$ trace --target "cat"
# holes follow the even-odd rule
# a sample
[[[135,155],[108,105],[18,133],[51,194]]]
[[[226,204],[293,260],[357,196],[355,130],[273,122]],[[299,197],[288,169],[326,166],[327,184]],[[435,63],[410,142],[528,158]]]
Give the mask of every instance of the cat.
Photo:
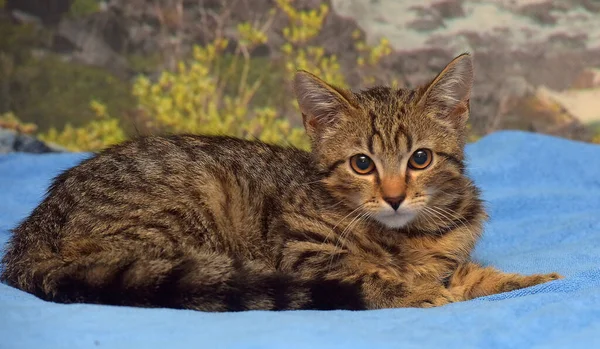
[[[40,205],[14,229],[5,257],[2,281],[49,301],[68,303],[79,302],[146,307],[162,307],[217,311],[309,309],[373,309],[407,307],[432,307],[531,286],[560,278],[559,274],[522,275],[505,273],[473,262],[470,256],[487,218],[478,188],[466,175],[464,153],[470,94],[473,82],[473,61],[467,52],[453,59],[431,82],[414,90],[374,87],[358,93],[332,86],[306,71],[298,71],[294,80],[295,93],[312,146],[311,152],[222,136],[182,135],[142,137],[109,147],[56,177]]]

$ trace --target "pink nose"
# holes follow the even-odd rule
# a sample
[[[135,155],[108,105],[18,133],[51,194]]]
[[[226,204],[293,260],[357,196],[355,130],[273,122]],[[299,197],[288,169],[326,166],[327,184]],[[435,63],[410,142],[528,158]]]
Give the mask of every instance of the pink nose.
[[[382,198],[395,210],[397,210],[400,206],[403,201],[404,201],[405,197],[405,195],[401,195],[403,196],[389,197]]]

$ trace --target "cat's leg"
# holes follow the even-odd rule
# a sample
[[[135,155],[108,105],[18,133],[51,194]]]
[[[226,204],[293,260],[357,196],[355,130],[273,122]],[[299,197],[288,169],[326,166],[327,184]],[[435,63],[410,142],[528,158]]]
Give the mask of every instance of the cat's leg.
[[[437,282],[431,282],[429,283],[425,283],[418,285],[414,285],[409,288],[409,292],[402,298],[398,300],[396,307],[410,307],[427,308],[441,306],[458,301],[458,299],[446,288],[441,284]]]
[[[336,301],[331,308],[364,309],[398,308],[403,307],[431,307],[444,305],[455,301],[455,297],[448,290],[441,281],[419,282],[408,278],[395,266],[371,263],[362,258],[328,244],[295,241],[287,243],[282,255],[279,268],[285,272],[295,274],[307,280],[320,280],[347,286],[346,290],[353,290],[351,294],[340,293],[331,295],[331,299]]]
[[[528,287],[555,280],[562,278],[562,276],[556,273],[544,274],[524,275],[512,273],[505,273],[491,267],[484,267],[474,263],[470,262],[460,266],[451,277],[448,288],[455,298],[459,300],[467,300],[475,298],[514,290]]]

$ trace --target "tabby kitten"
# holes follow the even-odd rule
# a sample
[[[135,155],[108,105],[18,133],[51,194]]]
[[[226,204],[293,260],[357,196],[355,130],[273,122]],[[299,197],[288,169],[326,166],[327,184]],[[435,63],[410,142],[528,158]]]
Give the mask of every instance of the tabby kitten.
[[[395,307],[430,307],[540,284],[560,277],[557,273],[528,276],[508,274],[471,262],[470,254],[481,233],[486,215],[477,189],[464,173],[465,124],[469,113],[469,99],[473,78],[472,59],[467,53],[455,58],[430,84],[414,90],[377,87],[355,93],[328,85],[308,72],[298,71],[294,83],[306,130],[312,141],[312,153],[228,137],[180,135],[165,137],[143,137],[107,149],[55,178],[44,201],[15,230],[4,259],[3,281],[46,300],[69,303],[80,302],[151,307],[167,307],[214,311],[305,309],[373,309]]]

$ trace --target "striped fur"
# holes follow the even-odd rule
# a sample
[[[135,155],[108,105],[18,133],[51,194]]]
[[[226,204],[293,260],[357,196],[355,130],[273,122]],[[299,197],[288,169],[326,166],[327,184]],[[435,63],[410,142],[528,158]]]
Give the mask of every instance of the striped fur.
[[[394,307],[430,307],[527,286],[559,278],[557,274],[526,276],[504,273],[470,263],[470,254],[480,234],[486,216],[476,186],[464,175],[464,138],[472,71],[470,56],[459,56],[431,84],[411,91],[379,87],[356,93],[336,88],[303,71],[298,73],[295,86],[307,131],[313,142],[312,153],[222,136],[177,135],[166,137],[144,137],[111,147],[56,177],[43,202],[13,232],[4,261],[3,281],[50,301],[70,303],[75,302],[220,311],[306,309],[372,309]],[[419,148],[431,149],[434,158],[428,169],[417,171],[406,166],[410,157]],[[376,172],[360,176],[350,168],[350,158],[358,153],[370,156],[376,165]],[[384,198],[391,192],[404,200],[395,214]]]

